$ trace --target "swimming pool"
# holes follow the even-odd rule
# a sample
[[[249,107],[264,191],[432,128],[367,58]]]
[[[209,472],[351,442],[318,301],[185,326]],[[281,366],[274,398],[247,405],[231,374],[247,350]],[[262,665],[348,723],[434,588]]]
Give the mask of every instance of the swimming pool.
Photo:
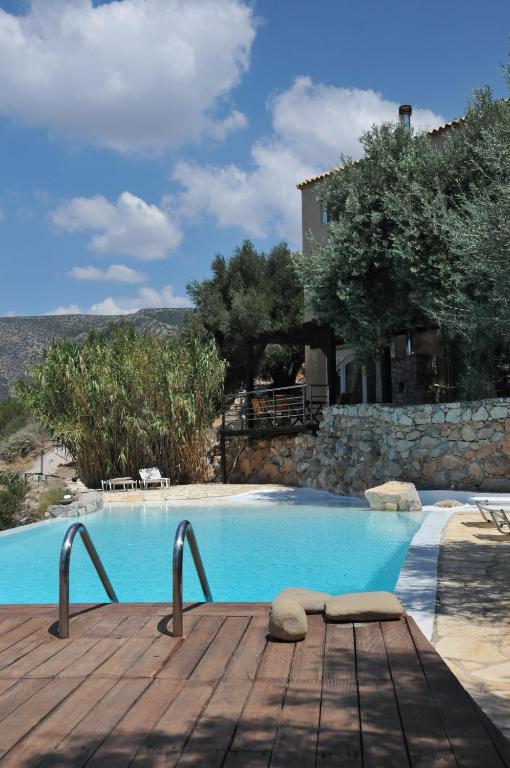
[[[270,601],[282,587],[296,585],[333,593],[382,589],[393,591],[413,536],[420,526],[424,515],[413,513],[390,513],[338,506],[338,502],[231,502],[227,504],[147,506],[112,506],[80,519],[87,527],[120,600],[134,602],[171,600],[171,565],[173,540],[177,523],[184,518],[192,520],[214,600],[219,601]],[[0,536],[0,603],[50,603],[58,600],[58,558],[63,535],[75,518],[66,518]],[[71,567],[71,601],[76,602],[105,601],[104,591],[78,537],[73,548]],[[203,598],[187,547],[184,562],[184,599],[191,601]]]

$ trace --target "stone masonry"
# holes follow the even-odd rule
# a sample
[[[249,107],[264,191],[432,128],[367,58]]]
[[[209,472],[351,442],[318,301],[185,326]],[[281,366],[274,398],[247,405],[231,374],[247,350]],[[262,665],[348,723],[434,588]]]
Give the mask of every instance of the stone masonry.
[[[266,482],[325,489],[339,494],[361,496],[365,489],[393,479],[412,482],[420,489],[477,489],[494,492],[510,492],[510,398],[473,402],[403,406],[369,404],[326,407],[317,434],[310,433],[229,443],[229,467],[233,465],[230,482]]]

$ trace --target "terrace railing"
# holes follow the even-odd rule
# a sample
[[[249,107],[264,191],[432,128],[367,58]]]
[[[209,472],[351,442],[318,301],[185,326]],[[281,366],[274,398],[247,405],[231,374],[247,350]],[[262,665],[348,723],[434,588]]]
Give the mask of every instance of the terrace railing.
[[[237,394],[230,402],[224,402],[222,428],[224,434],[235,433],[265,432],[290,431],[317,424],[323,407],[328,401],[328,386],[300,384],[280,388],[262,388]]]

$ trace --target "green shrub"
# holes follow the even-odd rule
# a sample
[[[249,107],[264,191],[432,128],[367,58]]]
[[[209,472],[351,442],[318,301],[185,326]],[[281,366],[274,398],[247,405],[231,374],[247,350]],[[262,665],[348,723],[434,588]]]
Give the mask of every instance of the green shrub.
[[[0,439],[4,439],[9,437],[22,428],[27,424],[30,418],[30,413],[19,401],[12,399],[0,402]]]
[[[44,490],[39,499],[38,509],[41,517],[43,518],[49,506],[58,504],[62,501],[65,490],[64,486],[61,484],[56,484]]]
[[[15,517],[21,508],[29,489],[29,484],[25,477],[18,472],[0,471],[0,530],[12,527],[15,523]]]

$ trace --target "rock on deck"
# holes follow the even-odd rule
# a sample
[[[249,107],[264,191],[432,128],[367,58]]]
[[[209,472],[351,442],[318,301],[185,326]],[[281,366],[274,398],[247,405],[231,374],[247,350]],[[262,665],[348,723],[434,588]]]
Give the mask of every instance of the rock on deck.
[[[410,618],[373,624],[325,624],[321,616],[311,616],[308,637],[297,645],[267,641],[267,604],[216,603],[193,606],[185,614],[185,640],[173,638],[168,629],[171,606],[158,604],[75,606],[69,641],[55,638],[55,606],[0,606],[0,761],[3,766],[197,766],[239,768],[334,766],[396,766],[464,766],[472,768],[510,766],[510,746],[472,700]]]

